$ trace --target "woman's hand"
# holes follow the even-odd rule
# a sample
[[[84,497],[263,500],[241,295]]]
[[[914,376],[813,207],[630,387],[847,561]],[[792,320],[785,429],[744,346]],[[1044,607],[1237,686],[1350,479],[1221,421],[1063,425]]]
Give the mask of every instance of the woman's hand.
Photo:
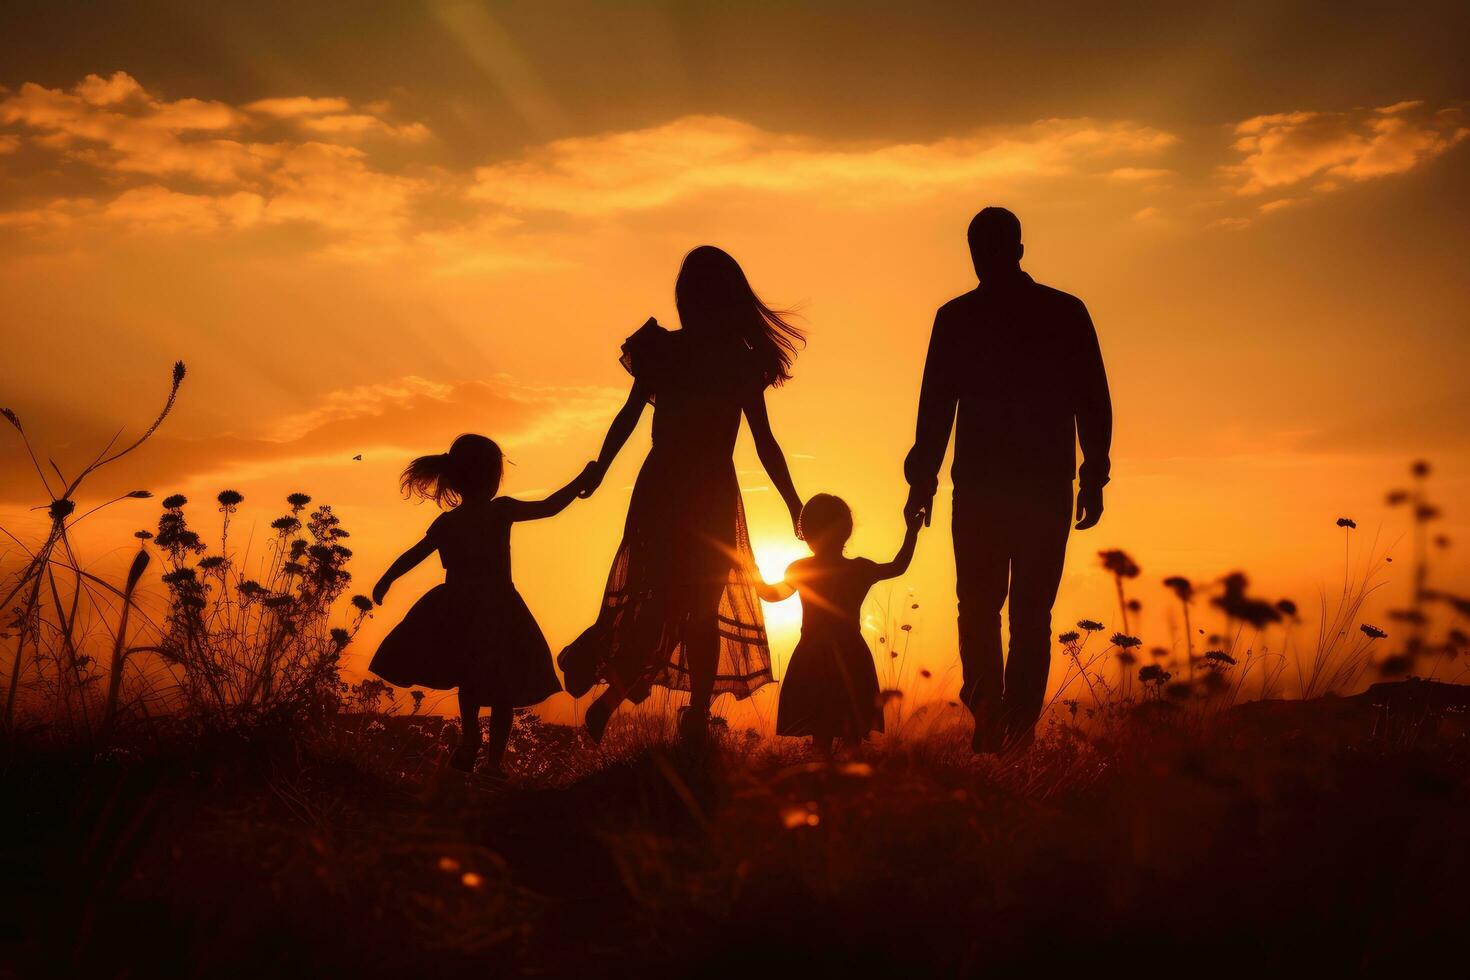
[[[376,583],[372,591],[372,599],[376,605],[381,606],[392,584],[392,580],[385,576]]]
[[[804,540],[800,524],[800,518],[803,507],[799,501],[793,501],[788,503],[788,507],[792,523],[793,533],[798,540]]]

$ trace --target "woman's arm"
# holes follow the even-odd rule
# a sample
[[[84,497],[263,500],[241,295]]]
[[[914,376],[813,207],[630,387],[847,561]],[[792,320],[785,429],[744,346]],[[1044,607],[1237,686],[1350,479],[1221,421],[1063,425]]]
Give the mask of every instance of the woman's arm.
[[[759,458],[775,488],[786,504],[790,513],[794,532],[799,533],[799,519],[803,503],[794,486],[785,456],[772,431],[765,403],[764,388],[747,400],[744,410],[756,447]]]
[[[419,564],[438,548],[427,535],[397,558],[373,588],[372,597],[377,604],[381,605],[393,582]]]
[[[583,498],[590,497],[600,484],[607,470],[635,428],[648,402],[649,393],[645,385],[635,379],[625,403],[611,423],[598,458],[585,473],[587,477],[576,495]]]
[[[509,497],[499,498],[501,506],[505,508],[510,520],[514,522],[538,520],[555,516],[567,507],[587,485],[597,464],[589,462],[581,473],[572,481],[543,500],[535,501],[527,501]]]
[[[923,511],[909,515],[905,537],[899,550],[894,559],[887,563],[875,565],[875,582],[900,576],[906,572],[910,565],[915,551],[917,538],[925,519]]]

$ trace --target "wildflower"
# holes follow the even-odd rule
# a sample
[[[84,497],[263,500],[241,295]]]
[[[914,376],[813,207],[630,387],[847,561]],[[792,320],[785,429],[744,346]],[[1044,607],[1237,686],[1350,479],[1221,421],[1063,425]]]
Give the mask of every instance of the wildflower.
[[[59,522],[63,521],[75,511],[75,503],[69,499],[63,498],[52,501],[48,509],[49,516],[55,521]]]
[[[1137,577],[1140,573],[1140,568],[1133,559],[1120,549],[1102,550],[1098,553],[1104,568],[1110,573],[1120,578],[1130,578]]]
[[[1429,473],[1431,468],[1429,462],[1422,460],[1417,460],[1411,466],[1411,474],[1417,478],[1426,477]]]
[[[1101,631],[1104,627],[1102,623],[1088,619],[1078,620],[1077,627],[1083,631],[1089,633]]]
[[[199,561],[199,567],[212,572],[225,566],[227,562],[226,558],[222,556],[207,556]]]
[[[134,532],[133,536],[141,541],[146,541],[151,539],[155,536],[151,532],[145,529]]]
[[[351,636],[347,630],[339,627],[330,629],[330,635],[333,642],[337,649],[343,649],[351,641]]]
[[[1189,579],[1181,576],[1171,576],[1163,580],[1163,585],[1173,591],[1182,602],[1189,602],[1193,595],[1193,586]]]
[[[1207,665],[1214,666],[1233,666],[1237,664],[1237,660],[1226,652],[1219,650],[1212,650],[1205,653],[1203,658]]]
[[[1120,665],[1124,667],[1130,667],[1137,662],[1136,656],[1125,650],[1117,654],[1117,659]]]
[[[911,605],[911,609],[913,610],[917,610],[919,608],[919,604],[915,602]]]
[[[1149,664],[1141,668],[1139,672],[1139,680],[1145,683],[1165,684],[1173,675],[1158,664]]]
[[[1239,620],[1261,630],[1272,623],[1281,621],[1281,614],[1273,604],[1247,596],[1245,591],[1249,583],[1248,579],[1242,572],[1233,572],[1224,579],[1225,592],[1223,596],[1213,599],[1212,603],[1222,609],[1228,617]]]
[[[286,501],[294,510],[301,510],[311,503],[312,498],[306,494],[297,492],[287,496]]]
[[[1059,642],[1064,645],[1070,645],[1076,642],[1080,639],[1080,633],[1074,630],[1065,632],[1058,636]]]
[[[373,610],[373,603],[371,599],[364,595],[359,594],[351,597],[350,603],[359,611],[366,612]]]
[[[1386,495],[1386,504],[1390,506],[1396,506],[1404,503],[1409,499],[1409,494],[1403,490],[1394,490]]]
[[[164,574],[161,579],[167,584],[177,586],[195,582],[197,577],[194,569],[187,567],[181,567]]]
[[[1415,509],[1415,519],[1421,522],[1425,522],[1438,519],[1442,513],[1439,508],[1428,504],[1421,503]]]
[[[919,672],[921,677],[927,679],[932,678],[932,672],[928,669],[921,669]]]
[[[1371,639],[1379,639],[1386,638],[1388,634],[1377,627],[1369,624],[1361,624],[1360,627],[1361,632]]]
[[[233,489],[228,489],[220,492],[217,496],[217,500],[226,513],[231,513],[243,500],[243,495]]]
[[[896,659],[900,656],[896,650],[890,650],[890,659]]]
[[[1441,549],[1448,549],[1451,545],[1451,540],[1447,535],[1441,534],[1435,537],[1434,542],[1435,546]]]
[[[164,498],[161,505],[166,509],[171,510],[178,510],[187,504],[187,498],[181,494],[173,494]]]
[[[243,595],[250,597],[257,595],[265,591],[263,586],[258,582],[254,580],[245,580],[238,585],[238,591]]]
[[[1298,614],[1298,608],[1294,601],[1287,599],[1281,599],[1276,604],[1276,608],[1282,615],[1293,618],[1296,618]]]
[[[1170,652],[1167,648],[1160,646],[1155,646],[1150,649],[1151,656],[1156,659],[1162,659],[1168,656]]]
[[[904,624],[900,626],[900,630],[904,632],[910,632],[913,628],[911,624]]]
[[[18,417],[14,411],[8,408],[0,409],[0,414],[14,426],[18,430],[23,432],[22,426]]]
[[[1121,633],[1116,633],[1112,635],[1110,642],[1115,645],[1125,650],[1140,646],[1142,641],[1139,638]]]
[[[290,516],[282,516],[272,521],[270,527],[282,535],[293,533],[301,528],[301,523],[297,518]]]
[[[1336,526],[1348,529],[1354,529],[1357,527],[1356,523],[1353,519],[1345,517],[1339,517],[1336,522]]]
[[[134,490],[127,493],[125,497],[129,499],[149,499],[152,497],[152,493],[147,490]]]

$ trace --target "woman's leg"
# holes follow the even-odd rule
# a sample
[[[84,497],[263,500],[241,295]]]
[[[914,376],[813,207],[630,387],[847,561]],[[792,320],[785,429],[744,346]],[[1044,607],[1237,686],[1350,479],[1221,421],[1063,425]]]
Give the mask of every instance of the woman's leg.
[[[707,716],[712,698],[712,691],[718,667],[720,640],[718,629],[718,609],[726,584],[722,581],[701,586],[694,595],[684,639],[691,681],[690,714],[700,718]]]
[[[473,770],[481,739],[479,715],[481,702],[476,693],[462,686],[457,693],[461,716],[461,741],[451,757],[450,764],[455,768],[468,772]]]
[[[496,772],[501,770],[502,762],[512,728],[514,717],[514,708],[508,704],[496,704],[492,706],[489,724],[487,762],[490,769]]]

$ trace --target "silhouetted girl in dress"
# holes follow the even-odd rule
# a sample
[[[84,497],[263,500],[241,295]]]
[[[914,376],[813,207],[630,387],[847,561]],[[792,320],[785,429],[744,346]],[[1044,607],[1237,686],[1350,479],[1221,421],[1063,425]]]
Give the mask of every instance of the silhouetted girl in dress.
[[[870,731],[884,731],[883,713],[878,701],[879,687],[872,654],[861,632],[861,609],[869,589],[877,582],[904,574],[910,564],[923,518],[922,511],[909,521],[905,538],[894,560],[882,565],[866,558],[846,558],[842,551],[854,528],[849,505],[833,495],[817,494],[808,501],[799,518],[802,535],[815,554],[790,564],[783,583],[762,587],[762,598],[776,602],[799,593],[802,605],[801,636],[781,683],[776,734],[784,736],[811,736],[815,749],[829,755],[834,738],[853,744],[861,742]]]
[[[584,725],[599,740],[612,713],[624,699],[641,700],[653,684],[692,692],[679,729],[687,739],[704,734],[711,697],[728,691],[741,699],[772,679],[768,646],[756,591],[758,582],[732,456],[742,416],[748,421],[761,461],[796,523],[802,505],[766,415],[765,389],[785,382],[801,333],[758,299],[734,258],[716,247],[700,246],[686,256],[674,290],[682,330],[668,331],[651,318],[623,344],[621,362],[634,378],[626,404],[613,421],[593,470],[591,492],[628,438],[648,403],[654,404],[652,448],[633,488],[623,538],[613,563],[597,622],[559,656],[569,692],[578,697],[602,681],[609,687],[588,709]]]
[[[544,635],[511,580],[510,539],[512,523],[555,516],[575,498],[587,473],[541,502],[496,496],[502,479],[503,455],[497,444],[482,435],[458,436],[448,452],[412,460],[400,479],[403,492],[452,508],[434,519],[423,538],[395,561],[373,589],[373,599],[380,605],[393,582],[438,550],[446,581],[425,594],[380,644],[369,670],[399,687],[458,688],[463,738],[450,760],[454,767],[471,772],[481,741],[478,715],[482,706],[491,706],[488,769],[497,775],[512,726],[514,707],[535,705],[561,690]]]

